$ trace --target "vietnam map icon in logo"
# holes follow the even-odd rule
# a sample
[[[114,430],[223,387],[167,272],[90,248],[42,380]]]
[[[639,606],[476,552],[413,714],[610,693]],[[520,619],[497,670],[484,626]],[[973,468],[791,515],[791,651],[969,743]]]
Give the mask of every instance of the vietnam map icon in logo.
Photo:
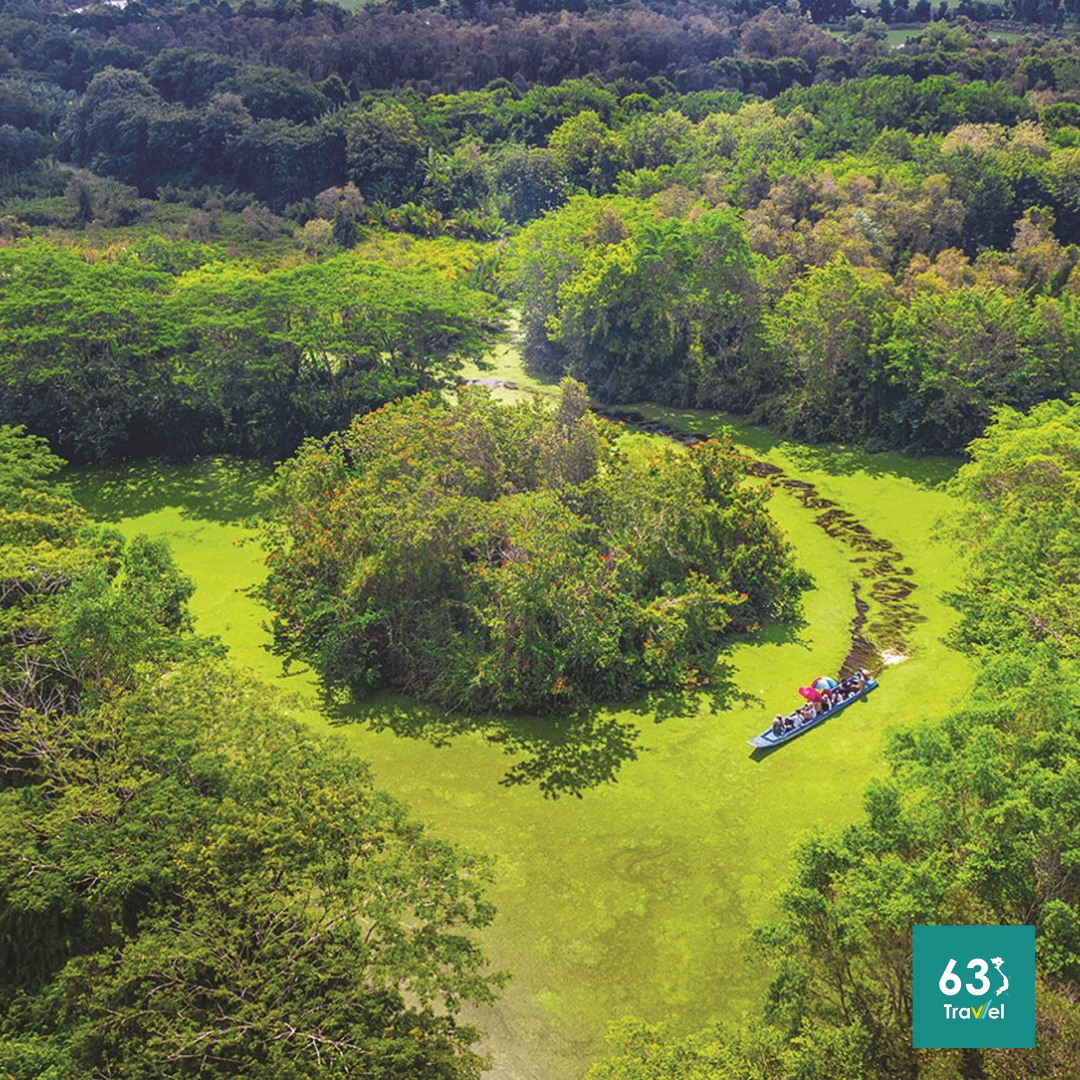
[[[1019,1048],[1035,1046],[1035,926],[914,926],[913,933],[913,1047],[918,1048]]]

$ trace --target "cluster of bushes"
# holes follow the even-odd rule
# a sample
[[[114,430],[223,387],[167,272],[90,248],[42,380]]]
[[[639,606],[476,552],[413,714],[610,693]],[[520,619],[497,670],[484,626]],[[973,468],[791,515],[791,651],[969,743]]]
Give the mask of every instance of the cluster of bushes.
[[[553,414],[541,403],[501,406],[482,388],[461,388],[455,404],[424,394],[359,418],[343,434],[305,444],[295,458],[281,465],[269,490],[267,595],[281,645],[313,662],[330,684],[363,690],[386,685],[455,709],[542,712],[565,711],[585,702],[632,698],[649,689],[687,688],[709,681],[724,633],[755,630],[762,621],[792,616],[803,579],[766,509],[767,491],[745,483],[745,461],[730,444],[712,441],[690,449],[631,454],[615,445],[612,427],[588,412],[582,385],[566,381]]]
[[[462,1001],[490,1002],[502,978],[489,974],[470,933],[493,916],[482,894],[485,863],[427,836],[396,801],[373,788],[366,766],[292,722],[266,689],[228,669],[216,644],[194,636],[185,604],[192,590],[162,541],[124,540],[90,522],[54,477],[61,464],[38,441],[0,427],[0,836],[6,854],[0,872],[0,1072],[14,1076],[167,1077],[185,1073],[303,1077],[330,1070],[367,1076],[478,1077],[475,1030],[456,1019]]]
[[[974,688],[947,717],[893,732],[887,752],[888,775],[867,788],[864,820],[843,829],[813,833],[802,842],[780,901],[780,920],[757,931],[758,944],[776,972],[761,1021],[750,1030],[722,1024],[680,1039],[661,1027],[630,1020],[613,1027],[613,1056],[589,1070],[590,1080],[669,1080],[847,1076],[876,1080],[929,1074],[948,1080],[977,1076],[993,1080],[1071,1075],[1080,1045],[1080,888],[1074,870],[1080,851],[1080,812],[1076,764],[1080,754],[1080,635],[1076,621],[1080,519],[1080,398],[1047,402],[1025,414],[1002,409],[951,485],[964,508],[952,526],[973,561],[956,601],[963,613],[953,644],[978,658],[981,672]],[[1029,1049],[916,1050],[911,1047],[911,927],[926,924],[1036,925],[1036,1045]]]

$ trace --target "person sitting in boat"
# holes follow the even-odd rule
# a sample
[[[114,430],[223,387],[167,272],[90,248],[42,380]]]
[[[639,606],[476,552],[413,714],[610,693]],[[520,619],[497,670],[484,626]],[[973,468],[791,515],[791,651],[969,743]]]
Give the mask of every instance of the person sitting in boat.
[[[813,704],[809,703],[797,711],[802,724],[809,723],[816,715]]]
[[[774,735],[779,736],[784,732],[784,719],[781,714],[777,714],[772,723],[772,731]]]
[[[787,732],[794,730],[795,726],[795,714],[790,714],[783,718],[783,723],[784,731]]]
[[[862,690],[867,677],[865,671],[861,669],[853,675],[842,681],[841,688],[843,695],[842,700],[847,701],[857,696]]]
[[[857,692],[861,691],[866,681],[869,677],[867,673],[864,669],[859,669],[847,680],[850,685],[851,689]]]

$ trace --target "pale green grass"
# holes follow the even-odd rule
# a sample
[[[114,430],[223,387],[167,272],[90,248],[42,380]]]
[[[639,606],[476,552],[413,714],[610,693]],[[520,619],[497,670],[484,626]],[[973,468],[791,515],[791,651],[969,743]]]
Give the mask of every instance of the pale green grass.
[[[924,23],[899,26],[890,26],[887,31],[886,41],[891,47],[896,48],[912,38],[924,32],[930,24]],[[1020,28],[1013,30],[989,30],[988,35],[991,39],[1006,42],[1015,41],[1032,34],[1038,32],[1037,28]],[[949,7],[956,7],[955,3],[951,3]],[[935,12],[937,8],[936,2],[934,8]]]
[[[896,28],[890,27],[886,33],[886,41],[891,47],[895,48],[912,38],[922,33],[926,28],[926,24],[921,24],[914,26]]]
[[[774,913],[774,895],[788,871],[790,850],[808,828],[853,820],[868,778],[881,772],[883,729],[941,714],[969,680],[965,662],[940,644],[950,616],[939,595],[956,579],[952,555],[932,538],[932,522],[948,508],[948,498],[935,486],[951,466],[840,450],[807,449],[743,427],[735,433],[794,476],[808,479],[905,553],[919,587],[913,597],[928,620],[915,631],[913,658],[887,671],[871,699],[763,760],[753,761],[746,743],[808,678],[836,669],[847,650],[855,566],[790,494],[776,493],[772,508],[817,584],[805,597],[806,626],[770,628],[758,641],[735,644],[725,655],[734,681],[753,698],[714,707],[706,698],[663,720],[648,706],[598,711],[591,720],[601,736],[585,747],[554,736],[550,721],[503,722],[434,741],[376,730],[366,719],[408,730],[440,719],[398,698],[384,697],[330,720],[310,671],[284,673],[263,624],[265,613],[248,592],[263,575],[260,552],[242,520],[261,470],[229,463],[77,473],[76,486],[93,510],[114,521],[124,533],[164,536],[198,587],[193,602],[200,631],[221,635],[235,660],[297,696],[296,713],[306,722],[341,739],[372,764],[378,784],[400,796],[442,835],[497,857],[492,897],[500,915],[482,939],[493,962],[516,976],[497,1006],[474,1013],[496,1058],[495,1077],[570,1080],[600,1052],[607,1021],[628,1014],[669,1021],[681,1032],[720,1017],[731,1020],[759,1007],[768,972],[747,961],[750,926]],[[614,780],[553,800],[532,783],[504,785],[508,769],[523,761],[549,777],[601,768]],[[656,409],[654,414],[697,431],[723,425],[721,417]],[[497,376],[527,384],[514,353],[499,354]]]

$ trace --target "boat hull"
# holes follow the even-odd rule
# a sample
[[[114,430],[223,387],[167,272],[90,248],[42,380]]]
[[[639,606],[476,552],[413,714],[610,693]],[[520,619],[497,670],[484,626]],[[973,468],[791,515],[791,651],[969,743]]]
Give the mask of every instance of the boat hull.
[[[760,735],[748,740],[748,744],[756,749],[771,749],[790,741],[819,725],[857,701],[861,700],[880,684],[874,678],[868,678],[862,690],[858,695],[836,705],[806,723],[798,725],[792,731],[784,732],[779,735],[774,734],[771,728]]]

